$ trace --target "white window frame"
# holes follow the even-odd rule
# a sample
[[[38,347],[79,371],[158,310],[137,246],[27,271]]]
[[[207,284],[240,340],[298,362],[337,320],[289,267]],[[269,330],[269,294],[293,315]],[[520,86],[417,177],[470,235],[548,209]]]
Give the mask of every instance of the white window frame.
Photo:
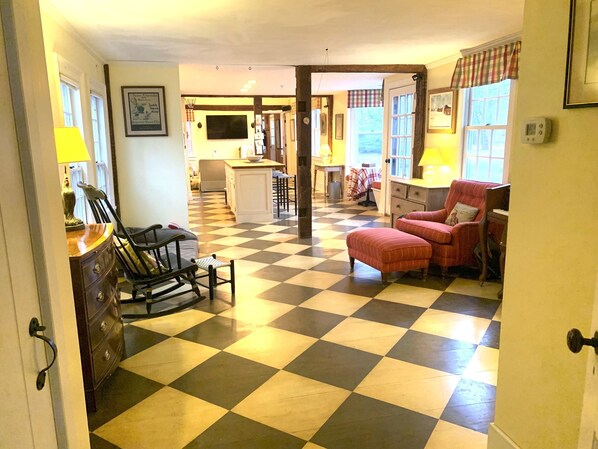
[[[311,149],[311,153],[312,157],[320,157],[321,136],[320,133],[320,119],[321,109],[312,109],[311,114],[311,142],[312,144]]]
[[[390,87],[388,96],[389,98],[387,107],[388,111],[387,131],[388,135],[387,140],[387,147],[388,149],[385,157],[391,161],[388,167],[388,176],[390,180],[397,181],[403,179],[409,179],[412,177],[414,160],[413,159],[413,147],[415,140],[415,110],[416,96],[415,83],[406,85],[393,87]],[[393,139],[392,128],[393,118],[402,115],[400,114],[393,114],[392,105],[393,97],[398,97],[404,95],[412,95],[413,100],[411,116],[411,147],[407,156],[392,156],[392,147]],[[392,174],[391,167],[393,159],[403,159],[406,161],[409,168],[405,174],[405,176],[396,176]]]
[[[110,164],[111,160],[110,155],[107,136],[105,99],[103,95],[93,90],[90,93],[90,114],[92,127],[93,149],[95,157],[96,180],[97,188],[104,191],[110,199],[112,197],[111,175]]]
[[[468,130],[488,130],[493,133],[496,130],[505,130],[505,145],[503,158],[489,157],[481,157],[490,160],[495,159],[503,159],[503,171],[501,181],[503,183],[509,183],[509,172],[510,154],[513,120],[517,94],[517,80],[510,80],[509,101],[507,120],[507,125],[484,125],[472,126],[468,125],[472,112],[472,88],[462,89],[462,106],[461,110],[463,111],[462,120],[463,125],[462,130],[460,166],[459,171],[463,179],[473,179],[472,177],[467,178],[465,173],[466,167],[467,134]]]
[[[81,102],[81,91],[78,83],[67,77],[61,74],[60,79],[61,105],[64,126],[73,126],[79,128],[83,137],[84,136],[83,121]],[[75,193],[76,204],[75,205],[74,215],[86,223],[88,222],[86,201],[82,189],[77,187],[77,182],[86,182],[87,176],[87,163],[81,163],[78,162],[69,164],[70,174],[69,178],[71,186]]]

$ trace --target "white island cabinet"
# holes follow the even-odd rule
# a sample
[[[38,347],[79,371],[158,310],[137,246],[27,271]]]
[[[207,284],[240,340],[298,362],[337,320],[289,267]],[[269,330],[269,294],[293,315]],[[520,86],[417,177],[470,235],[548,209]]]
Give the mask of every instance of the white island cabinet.
[[[264,158],[259,162],[250,162],[244,159],[233,159],[225,160],[226,168],[226,186],[229,206],[234,214],[238,223],[251,222],[271,222],[273,217],[272,169],[281,169],[285,165]]]

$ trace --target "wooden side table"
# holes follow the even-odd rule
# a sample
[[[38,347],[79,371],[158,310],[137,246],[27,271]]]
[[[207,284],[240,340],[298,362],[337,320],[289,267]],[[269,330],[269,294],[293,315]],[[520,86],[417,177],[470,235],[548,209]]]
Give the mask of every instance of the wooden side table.
[[[113,224],[89,224],[82,230],[67,233],[67,240],[75,307],[87,410],[96,412],[98,399],[102,386],[116,368],[124,353],[124,333],[118,291],[114,249],[112,242]]]
[[[327,192],[329,175],[330,173],[339,172],[341,179],[341,198],[343,198],[343,187],[345,168],[344,164],[324,163],[314,163],[314,172],[313,189],[314,195],[316,190],[317,174],[318,171],[322,171],[325,177],[324,180],[324,195],[326,198],[328,194]]]

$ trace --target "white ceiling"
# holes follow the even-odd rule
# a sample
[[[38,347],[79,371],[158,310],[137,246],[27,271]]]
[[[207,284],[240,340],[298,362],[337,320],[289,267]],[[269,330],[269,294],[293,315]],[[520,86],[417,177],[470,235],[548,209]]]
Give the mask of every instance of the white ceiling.
[[[372,0],[368,1],[358,0],[169,0],[41,0],[42,8],[61,15],[106,61],[139,61],[180,63],[181,89],[184,94],[240,94],[241,87],[249,80],[257,80],[249,93],[257,95],[295,95],[294,65],[385,64],[428,64],[457,54],[460,49],[476,46],[521,31],[524,0]],[[313,93],[325,93],[353,88],[380,87],[383,74],[350,76],[327,75],[312,78]]]

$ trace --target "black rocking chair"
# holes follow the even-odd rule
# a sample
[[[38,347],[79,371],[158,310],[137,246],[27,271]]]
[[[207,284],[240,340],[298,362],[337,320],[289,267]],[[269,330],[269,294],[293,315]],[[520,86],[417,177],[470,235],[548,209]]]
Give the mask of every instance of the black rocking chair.
[[[162,316],[183,310],[206,298],[201,295],[195,276],[198,269],[197,265],[181,257],[179,241],[184,239],[184,235],[175,233],[168,237],[158,241],[157,232],[163,226],[156,224],[137,232],[130,232],[125,228],[115,210],[108,200],[104,192],[84,183],[77,184],[83,190],[97,223],[115,223],[116,229],[113,238],[116,256],[127,280],[132,286],[132,299],[121,300],[122,304],[145,301],[147,313],[137,313],[123,314],[123,318],[146,318]],[[152,312],[152,305],[190,293],[194,294],[190,298],[166,308]],[[190,285],[190,289],[181,289],[186,282]]]

